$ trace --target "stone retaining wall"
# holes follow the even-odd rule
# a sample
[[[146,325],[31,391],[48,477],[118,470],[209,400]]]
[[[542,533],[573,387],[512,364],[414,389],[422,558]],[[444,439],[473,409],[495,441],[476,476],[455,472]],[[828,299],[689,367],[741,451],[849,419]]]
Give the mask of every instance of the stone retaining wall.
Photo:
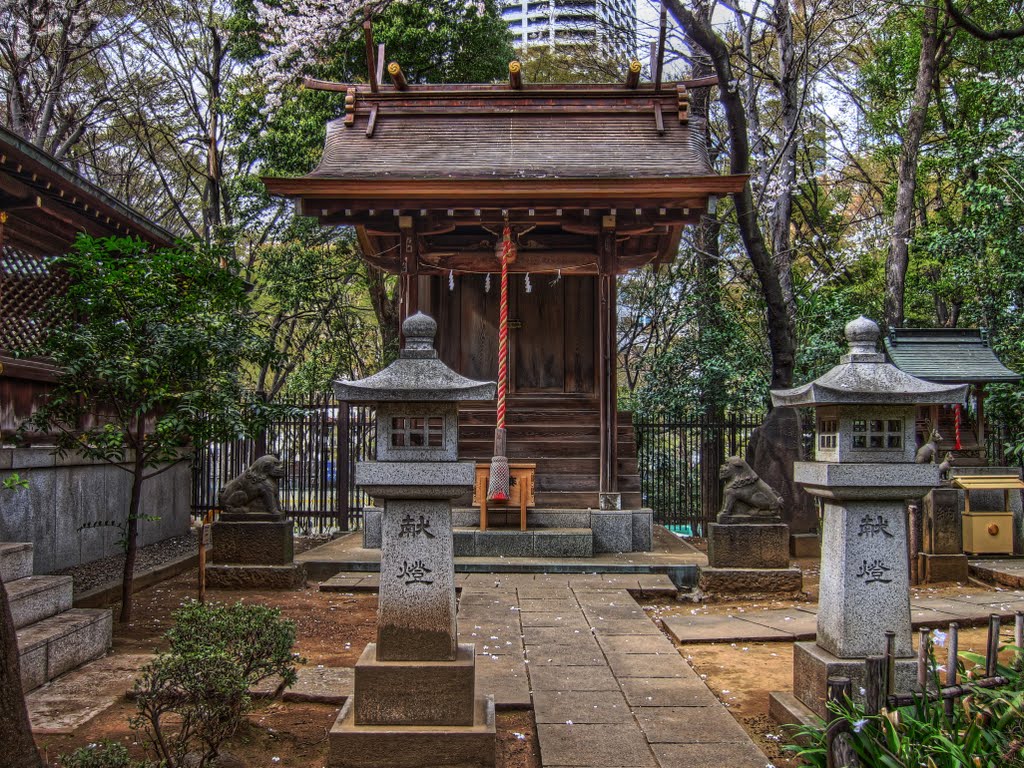
[[[74,456],[58,458],[47,447],[0,448],[0,480],[15,472],[30,483],[27,490],[5,493],[0,501],[0,541],[25,541],[34,543],[35,574],[45,574],[57,569],[75,566],[122,551],[118,543],[121,533],[115,526],[82,529],[83,524],[109,520],[121,522],[126,518],[131,489],[131,475],[119,467]],[[144,484],[140,514],[160,517],[158,521],[140,520],[139,547],[185,533],[190,525],[191,471],[189,462],[184,460]]]

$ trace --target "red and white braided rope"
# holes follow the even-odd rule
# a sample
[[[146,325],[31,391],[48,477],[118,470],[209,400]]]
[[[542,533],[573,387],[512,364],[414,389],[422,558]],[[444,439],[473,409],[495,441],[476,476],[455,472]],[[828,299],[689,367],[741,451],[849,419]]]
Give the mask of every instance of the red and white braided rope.
[[[499,321],[498,354],[497,413],[497,429],[505,429],[508,365],[508,264],[514,252],[514,247],[509,226],[505,226],[503,234],[503,245],[501,259],[501,275]]]
[[[955,450],[961,450],[961,404],[957,403],[954,408]]]

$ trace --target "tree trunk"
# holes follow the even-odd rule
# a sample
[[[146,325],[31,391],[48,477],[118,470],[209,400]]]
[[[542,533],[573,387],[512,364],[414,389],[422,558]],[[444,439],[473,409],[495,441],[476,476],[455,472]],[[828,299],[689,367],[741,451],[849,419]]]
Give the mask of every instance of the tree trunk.
[[[374,267],[366,264],[367,276],[367,281],[371,303],[380,329],[383,351],[383,359],[387,361],[396,358],[399,350],[399,305],[397,295],[389,294],[385,274]]]
[[[144,447],[145,427],[145,420],[143,416],[139,416],[136,432],[136,444],[133,466],[131,498],[125,532],[126,547],[122,586],[122,597],[119,621],[123,623],[130,623],[132,616],[134,576],[137,548],[139,514],[141,503],[141,492],[144,481],[145,461]]]
[[[44,768],[33,739],[20,676],[20,664],[15,630],[10,610],[7,592],[4,584],[0,580],[0,744],[3,748],[3,758],[0,762],[9,768]]]
[[[796,304],[792,280],[791,229],[794,187],[796,183],[797,137],[800,107],[799,69],[797,65],[793,34],[792,18],[787,0],[776,0],[774,18],[779,57],[779,89],[781,120],[779,159],[777,170],[780,182],[772,213],[772,225],[773,255],[789,317],[794,326],[796,321]]]
[[[916,84],[899,161],[896,202],[890,246],[886,264],[886,284],[884,302],[884,318],[888,328],[901,327],[904,323],[904,293],[906,273],[908,267],[919,150],[925,126],[931,89],[937,68],[938,14],[937,4],[932,0],[925,8],[921,31],[922,41]]]
[[[767,309],[767,332],[772,361],[771,387],[784,388],[792,385],[795,354],[795,330],[788,312],[778,272],[761,232],[749,182],[742,191],[733,195],[741,238],[759,280]],[[750,162],[749,134],[745,110],[741,100],[731,66],[729,45],[713,31],[710,22],[697,17],[678,0],[666,0],[667,7],[692,40],[710,56],[715,72],[718,76],[720,100],[725,110],[730,144],[730,171],[734,174],[745,174],[749,172]]]

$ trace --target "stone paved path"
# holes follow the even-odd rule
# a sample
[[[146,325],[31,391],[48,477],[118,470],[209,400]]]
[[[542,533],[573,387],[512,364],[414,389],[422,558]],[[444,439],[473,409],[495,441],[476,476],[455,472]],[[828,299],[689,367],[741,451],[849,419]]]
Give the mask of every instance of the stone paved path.
[[[808,604],[786,609],[740,609],[724,614],[704,613],[702,608],[692,608],[689,615],[664,616],[663,622],[669,634],[680,643],[761,642],[805,640],[813,640],[816,635],[817,604]],[[911,599],[912,622],[914,627],[943,628],[955,620],[962,625],[984,624],[992,613],[998,613],[1005,619],[1013,617],[1017,611],[1024,611],[1024,590],[1005,591],[932,598],[928,597]]]
[[[681,766],[728,766],[732,768],[764,768],[767,759],[627,591],[636,587],[610,575],[564,576],[514,574],[467,579],[463,584],[459,610],[460,642],[475,642],[478,653],[478,690],[495,693],[498,706],[530,706],[531,694],[544,768],[665,768]]]

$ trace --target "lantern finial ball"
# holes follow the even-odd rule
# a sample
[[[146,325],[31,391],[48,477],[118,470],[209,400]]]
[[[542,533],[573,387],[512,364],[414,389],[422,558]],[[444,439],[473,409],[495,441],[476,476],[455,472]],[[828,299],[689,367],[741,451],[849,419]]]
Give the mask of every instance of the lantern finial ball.
[[[850,353],[877,353],[877,342],[880,335],[880,329],[877,323],[862,315],[845,325],[845,335],[850,345]]]

